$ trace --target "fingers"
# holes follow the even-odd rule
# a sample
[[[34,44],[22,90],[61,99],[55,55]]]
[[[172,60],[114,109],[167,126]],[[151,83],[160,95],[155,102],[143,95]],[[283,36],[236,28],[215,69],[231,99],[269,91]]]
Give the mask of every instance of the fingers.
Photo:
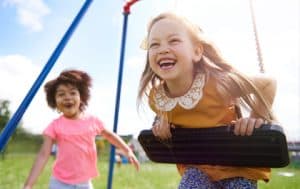
[[[160,131],[159,133],[160,127],[159,129],[161,122],[160,124],[160,120],[156,117],[152,125],[152,131],[154,135],[155,136],[159,136],[159,135]]]
[[[164,140],[167,139],[171,138],[172,135],[171,132],[170,128],[175,126],[173,126],[166,121],[164,120],[160,120],[162,121],[155,121],[153,124],[152,131],[154,135],[154,136],[159,137],[159,138]]]
[[[262,125],[263,124],[267,123],[267,121],[260,118],[256,120],[255,124],[255,128],[260,128]]]
[[[245,125],[247,126],[242,127],[241,134],[242,132],[242,136],[246,135],[248,136],[252,135],[254,128],[256,120],[257,119],[248,119],[248,121]]]
[[[158,136],[159,134],[159,125],[153,125],[152,130],[152,131],[154,135],[154,136]]]
[[[253,132],[255,128],[259,128],[264,122],[264,120],[260,118],[242,118],[240,119],[239,119],[234,122],[233,121],[234,127],[234,134],[237,135],[243,136],[247,135],[248,136],[252,135]]]
[[[138,172],[140,169],[140,164],[133,152],[130,152],[128,156],[128,159],[129,161],[136,169]]]
[[[140,166],[139,161],[134,157],[132,157],[128,160],[130,160],[130,163],[132,163],[138,172],[140,170]]]

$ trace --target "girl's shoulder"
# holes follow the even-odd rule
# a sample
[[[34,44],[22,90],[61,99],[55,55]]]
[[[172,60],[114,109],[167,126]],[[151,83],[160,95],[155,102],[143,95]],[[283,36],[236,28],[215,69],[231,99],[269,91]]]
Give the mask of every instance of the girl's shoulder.
[[[60,122],[62,122],[60,121],[64,118],[63,117],[61,114],[59,117],[53,119],[48,125],[48,127],[52,126],[52,127],[56,125]]]
[[[96,122],[97,124],[104,125],[103,121],[97,116],[93,114],[87,113],[86,114],[85,112],[84,117],[83,119],[90,122]]]

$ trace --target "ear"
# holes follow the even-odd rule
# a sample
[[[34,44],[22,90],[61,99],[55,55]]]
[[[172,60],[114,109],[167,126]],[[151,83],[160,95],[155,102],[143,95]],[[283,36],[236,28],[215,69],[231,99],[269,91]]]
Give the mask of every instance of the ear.
[[[203,53],[203,46],[200,44],[196,44],[194,48],[194,56],[193,61],[195,62],[199,62],[201,60]]]

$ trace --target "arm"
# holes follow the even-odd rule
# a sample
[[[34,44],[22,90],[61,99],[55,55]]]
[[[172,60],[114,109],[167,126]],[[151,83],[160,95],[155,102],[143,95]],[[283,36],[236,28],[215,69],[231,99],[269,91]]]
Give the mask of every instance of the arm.
[[[269,107],[270,109],[272,105],[276,94],[276,80],[273,78],[267,77],[263,75],[253,77],[252,80],[254,84],[258,89]],[[253,132],[254,128],[260,128],[262,124],[266,122],[266,120],[265,120],[260,117],[253,111],[251,111],[249,117],[247,118],[241,118],[234,122],[235,126],[234,132],[236,135],[240,135],[242,136],[247,135],[251,135]],[[257,106],[257,109],[264,110],[265,110],[265,107],[257,100],[259,99],[254,99]],[[264,114],[268,114],[268,112],[264,112]]]
[[[138,161],[134,154],[127,144],[125,143],[121,137],[114,133],[110,131],[105,128],[104,129],[101,134],[106,139],[113,145],[116,147],[121,149],[125,154],[130,162],[131,163],[134,165],[137,170],[139,170],[139,166],[140,166]]]
[[[260,91],[262,95],[265,99],[267,103],[267,105],[268,103],[271,107],[273,103],[275,98],[277,86],[277,83],[275,79],[270,77],[260,75],[260,76],[253,77],[253,81],[254,83]],[[257,117],[254,112],[251,112],[252,117]],[[258,104],[258,108],[260,109],[260,103],[257,102],[256,104]]]
[[[38,177],[42,171],[47,162],[51,152],[51,148],[53,143],[53,141],[50,137],[46,136],[44,136],[44,141],[42,146],[32,167],[29,175],[25,183],[24,188],[25,189],[31,189]]]

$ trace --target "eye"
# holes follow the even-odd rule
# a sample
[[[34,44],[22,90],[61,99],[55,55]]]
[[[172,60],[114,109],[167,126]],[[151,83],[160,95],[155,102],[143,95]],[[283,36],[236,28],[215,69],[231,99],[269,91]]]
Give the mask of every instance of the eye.
[[[169,43],[174,44],[178,44],[181,40],[178,38],[171,38],[169,41]]]
[[[74,90],[69,93],[73,96],[74,96],[78,94],[79,93],[75,90]]]
[[[159,43],[155,42],[151,43],[150,42],[149,49],[151,48],[155,48],[159,46]]]
[[[62,97],[66,94],[64,93],[60,92],[55,95],[58,97]]]

